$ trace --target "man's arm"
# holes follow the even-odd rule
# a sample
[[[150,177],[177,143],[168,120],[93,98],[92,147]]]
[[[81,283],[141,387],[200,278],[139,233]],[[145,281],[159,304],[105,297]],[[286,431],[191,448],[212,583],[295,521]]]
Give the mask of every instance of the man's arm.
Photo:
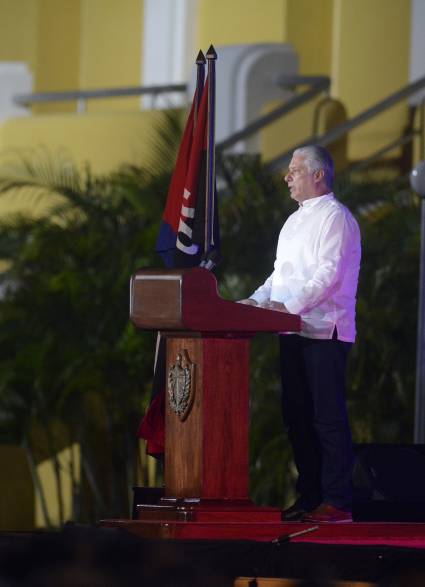
[[[255,300],[251,298],[247,298],[247,299],[238,300],[237,303],[240,303],[246,305],[257,306],[258,304]]]
[[[247,305],[257,306],[265,309],[284,312],[288,312],[288,310],[283,303],[275,301],[271,301],[270,298],[272,288],[272,284],[274,271],[266,280],[249,298],[241,300],[237,303],[241,303]]]
[[[268,301],[270,302],[265,302],[260,306],[263,308],[275,311],[278,311],[287,313],[289,312],[285,305],[283,303],[275,301]]]
[[[261,308],[276,311],[284,312],[288,313],[288,311],[284,304],[279,302],[273,301],[265,301],[258,305],[257,301],[251,298],[240,300],[237,302],[246,305],[257,306]]]
[[[253,292],[248,299],[252,301],[261,306],[266,303],[270,303],[270,298],[272,286],[274,271],[259,288]],[[254,303],[249,305],[255,305]]]

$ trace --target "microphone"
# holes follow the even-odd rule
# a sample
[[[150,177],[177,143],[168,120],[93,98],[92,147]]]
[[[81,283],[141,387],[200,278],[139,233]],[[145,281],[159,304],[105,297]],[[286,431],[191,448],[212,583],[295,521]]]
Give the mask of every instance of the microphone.
[[[292,533],[285,535],[280,536],[272,540],[272,544],[279,546],[284,543],[286,542],[290,542],[292,538],[294,538],[314,531],[319,529],[319,526],[315,526],[308,528]]]

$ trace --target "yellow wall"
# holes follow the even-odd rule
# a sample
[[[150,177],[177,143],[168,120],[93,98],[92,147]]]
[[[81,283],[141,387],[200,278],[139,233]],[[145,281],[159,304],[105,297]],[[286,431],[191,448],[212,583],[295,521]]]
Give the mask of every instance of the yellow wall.
[[[81,0],[82,4],[80,87],[86,89],[127,86],[136,86],[141,84],[143,4],[142,0]],[[88,103],[88,112],[101,112],[114,110],[135,110],[140,109],[140,98],[126,98],[110,100],[96,100]]]
[[[276,157],[287,151],[304,140],[307,137],[311,136],[313,132],[313,126],[314,108],[320,99],[317,98],[302,106],[292,113],[278,120],[263,130],[261,134],[261,150],[263,158],[267,161]],[[266,112],[278,106],[280,102],[274,102],[269,104],[265,110]]]
[[[38,42],[37,65],[34,91],[41,92],[74,90],[79,88],[80,48],[80,0],[39,0],[38,15]],[[65,111],[75,111],[75,103],[70,102],[38,105],[33,109],[34,112]]]
[[[72,501],[73,483],[80,485],[80,448],[78,444],[75,444],[62,450],[58,455],[61,468],[61,478],[64,507],[64,522],[72,519]],[[50,523],[55,526],[60,526],[59,502],[57,496],[57,489],[52,460],[45,460],[37,465],[39,475],[42,482],[43,491],[45,496]],[[36,494],[35,503],[35,527],[42,527],[46,525],[45,517],[44,517],[39,496]]]
[[[0,0],[0,61],[22,61],[28,63],[31,70],[34,73],[36,69],[37,59],[37,47],[38,37],[37,33],[38,13],[38,0]]]
[[[309,0],[288,0],[286,17],[287,27],[286,41],[293,45],[299,57],[299,74],[304,75],[331,75],[332,40],[333,0],[317,0],[313,2]],[[315,105],[324,97],[320,96],[292,113],[274,123],[263,131],[261,135],[261,147],[263,156],[267,161],[283,153],[313,134],[313,122]],[[278,103],[268,104],[267,110],[276,107]],[[298,90],[303,91],[305,87]]]
[[[156,129],[165,115],[161,111],[119,112],[111,116],[107,114],[58,115],[39,116],[28,119],[13,119],[6,122],[1,133],[9,150],[31,149],[47,145],[51,151],[68,151],[77,164],[81,166],[90,161],[93,172],[100,174],[106,173],[121,163],[141,163],[149,158],[151,145],[156,135]]]
[[[287,32],[287,0],[207,0],[199,0],[198,27],[198,46],[206,50],[212,42],[216,46],[234,44],[276,42],[282,42],[286,40]]]
[[[41,156],[45,148],[53,158],[59,153],[73,160],[82,169],[89,161],[92,172],[96,174],[105,174],[115,169],[121,164],[149,164],[152,154],[151,146],[157,137],[157,130],[164,120],[164,114],[160,111],[145,111],[141,112],[126,112],[82,114],[63,114],[39,115],[29,118],[17,118],[9,120],[0,127],[0,166],[2,171],[19,156],[33,156],[35,152]],[[18,212],[27,208],[26,199],[14,193],[0,198],[0,214]],[[31,203],[31,212],[36,214],[45,211],[46,201]]]
[[[332,47],[333,5],[333,0],[289,0],[288,7],[288,28],[287,39],[295,48],[300,58],[300,73],[304,75],[331,75]]]
[[[0,491],[0,531],[21,530],[31,530],[34,526],[34,493],[32,479],[29,467],[24,450],[18,446],[1,445],[0,450]]]
[[[303,74],[330,74],[331,66],[333,0],[234,0],[230,2],[226,0],[199,0],[198,31],[198,47],[207,48],[212,42],[215,46],[234,44],[276,42],[288,42],[293,44],[300,58],[300,69]]]
[[[350,117],[355,115],[408,83],[410,28],[410,0],[335,0],[332,78],[333,82],[332,89],[333,95],[343,101]],[[389,141],[399,135],[407,119],[407,106],[403,105],[393,109],[378,119],[369,123],[350,136],[350,155],[354,160],[380,147],[384,141]]]
[[[7,445],[0,445],[0,468],[3,473],[0,477],[0,531],[30,530],[36,527],[45,527],[46,521],[42,509],[39,493],[35,489],[29,464],[24,449],[19,446]],[[58,457],[61,468],[62,493],[64,505],[64,522],[72,518],[72,503],[73,485],[80,485],[80,448],[78,443],[60,450]],[[59,506],[56,483],[52,461],[46,459],[36,464],[37,473],[40,480],[48,512],[50,524],[54,526],[60,526]]]
[[[33,76],[33,91],[37,92],[56,91],[79,88],[79,56],[80,0],[10,0],[0,0],[0,61],[22,61],[27,63]],[[75,103],[62,103],[34,106],[34,112],[67,111],[75,111]]]
[[[45,0],[0,0],[0,61],[23,61],[28,63],[34,77],[34,91],[41,92],[141,85],[143,0]],[[96,100],[88,104],[88,110],[99,112],[126,109],[139,109],[139,98],[127,98],[123,100]],[[76,102],[40,104],[32,108],[35,113],[76,111]]]

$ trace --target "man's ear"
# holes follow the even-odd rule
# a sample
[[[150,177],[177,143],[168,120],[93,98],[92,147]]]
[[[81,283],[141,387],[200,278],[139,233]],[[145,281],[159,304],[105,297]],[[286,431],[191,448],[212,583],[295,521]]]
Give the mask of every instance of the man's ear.
[[[323,169],[319,169],[314,172],[314,178],[317,183],[319,183],[324,180],[325,174]]]

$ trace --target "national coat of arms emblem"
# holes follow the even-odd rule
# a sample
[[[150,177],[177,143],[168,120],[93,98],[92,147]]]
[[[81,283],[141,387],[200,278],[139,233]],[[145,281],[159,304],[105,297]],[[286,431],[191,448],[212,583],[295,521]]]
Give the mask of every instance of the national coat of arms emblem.
[[[176,364],[170,366],[168,374],[168,389],[169,403],[171,408],[178,416],[181,421],[185,420],[189,414],[194,401],[195,387],[195,364],[191,362],[186,349],[184,349],[176,355]]]

